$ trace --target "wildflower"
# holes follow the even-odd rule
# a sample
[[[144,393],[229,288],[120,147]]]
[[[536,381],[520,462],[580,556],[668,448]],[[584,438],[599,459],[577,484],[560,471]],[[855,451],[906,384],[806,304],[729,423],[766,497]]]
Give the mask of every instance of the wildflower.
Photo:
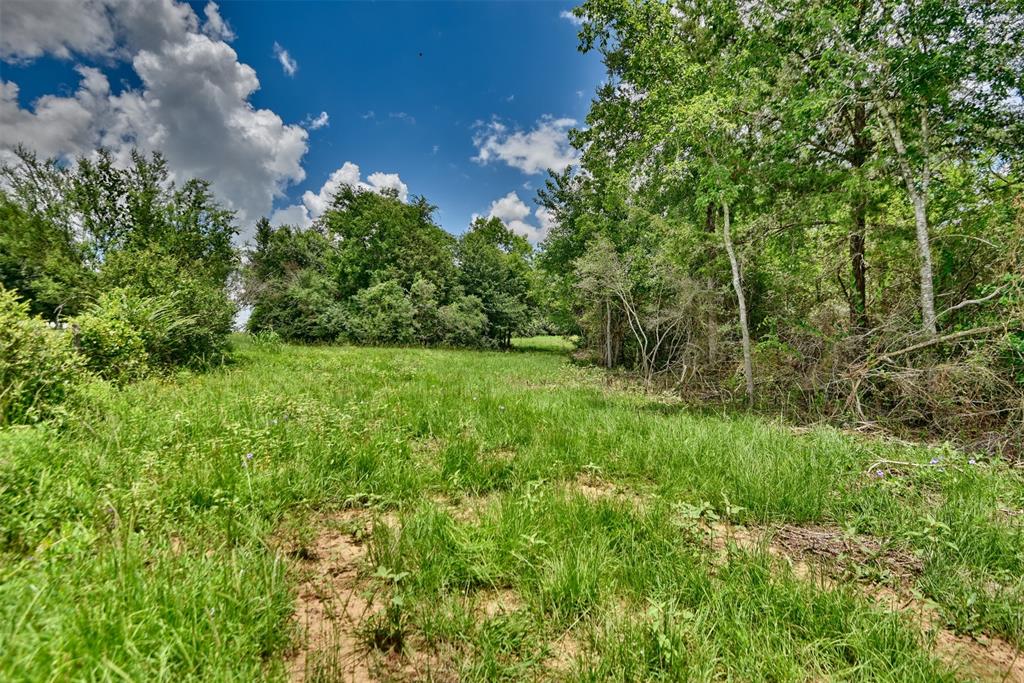
[[[971,465],[973,465],[977,464],[977,463],[976,459],[972,458],[967,462]]]
[[[878,470],[876,470],[876,476],[880,478],[884,477],[885,475],[884,471],[880,469]]]
[[[935,465],[939,463],[940,462],[940,458],[933,458],[930,460],[930,464]]]
[[[248,452],[244,457],[242,463],[244,467],[248,467],[249,461],[251,461],[253,457],[254,457],[252,452]]]

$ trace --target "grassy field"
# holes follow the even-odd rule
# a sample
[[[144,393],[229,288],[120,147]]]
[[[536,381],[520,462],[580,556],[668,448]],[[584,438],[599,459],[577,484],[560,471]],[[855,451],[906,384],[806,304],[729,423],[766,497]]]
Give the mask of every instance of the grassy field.
[[[95,387],[91,411],[60,433],[43,427],[0,431],[0,679],[17,681],[490,680],[1024,680],[1024,481],[1019,470],[954,452],[874,442],[825,429],[801,431],[750,417],[703,414],[608,383],[600,370],[571,365],[562,339],[520,340],[510,353],[240,345],[233,366],[208,374],[142,382],[122,390]]]

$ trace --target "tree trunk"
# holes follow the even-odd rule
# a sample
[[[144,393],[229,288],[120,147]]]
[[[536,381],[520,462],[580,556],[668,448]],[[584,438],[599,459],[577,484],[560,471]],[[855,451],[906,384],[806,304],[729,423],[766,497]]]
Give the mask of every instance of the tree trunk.
[[[927,216],[926,197],[919,193],[912,193],[912,199],[914,206],[916,232],[920,262],[919,269],[922,318],[923,330],[930,336],[937,334],[937,321],[934,304],[933,273],[930,245],[930,239]]]
[[[930,246],[930,238],[927,214],[927,197],[929,181],[929,165],[927,149],[928,125],[926,113],[922,112],[921,119],[921,133],[924,150],[920,182],[919,184],[910,166],[910,159],[900,131],[888,109],[884,103],[880,103],[879,108],[895,151],[900,171],[905,183],[914,211],[916,236],[918,248],[920,288],[920,303],[922,318],[922,329],[929,336],[937,335],[937,321],[935,310],[932,260]]]
[[[862,331],[869,327],[867,318],[866,299],[866,265],[865,261],[866,223],[866,198],[861,195],[855,199],[852,211],[852,222],[849,240],[849,246],[853,284],[853,289],[850,308],[850,316],[851,326]]]
[[[754,390],[751,347],[745,298],[743,291],[740,265],[736,256],[731,237],[731,228],[730,213],[728,203],[723,202],[723,240],[731,265],[733,286],[737,297],[739,312],[744,362],[744,371],[748,403],[752,407],[754,403]]]
[[[605,312],[606,324],[605,336],[606,334],[605,343],[606,367],[611,370],[613,363],[612,346],[611,325],[610,301],[606,300]]]
[[[849,239],[850,264],[853,283],[850,305],[850,320],[852,328],[861,331],[867,330],[869,326],[866,298],[866,235],[869,196],[864,187],[863,168],[869,159],[873,148],[873,143],[867,129],[870,114],[868,105],[862,101],[856,104],[849,119],[849,128],[852,145],[847,157],[851,165],[857,184],[851,204],[851,225]],[[858,82],[857,86],[858,92],[862,85]]]
[[[707,350],[709,367],[713,368],[717,361],[717,334],[718,330],[715,302],[712,298],[709,302],[707,317]],[[713,235],[715,231],[715,207],[714,203],[709,202],[706,208],[706,221],[705,226],[706,232]],[[706,286],[709,293],[714,292],[715,288],[714,278],[709,275],[706,281]]]

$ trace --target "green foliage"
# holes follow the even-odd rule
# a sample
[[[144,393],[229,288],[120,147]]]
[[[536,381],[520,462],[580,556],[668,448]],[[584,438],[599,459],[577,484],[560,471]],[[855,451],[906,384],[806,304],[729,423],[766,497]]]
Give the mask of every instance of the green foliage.
[[[529,262],[530,246],[524,238],[515,234],[497,218],[479,218],[460,239],[458,244],[459,282],[464,292],[479,299],[482,304],[487,320],[486,336],[491,343],[504,348],[509,347],[512,336],[525,329],[534,314]]]
[[[693,4],[652,0],[590,0],[578,8],[580,50],[600,52],[609,76],[594,96],[585,127],[569,135],[581,154],[581,168],[551,175],[538,199],[557,221],[538,258],[547,286],[545,308],[568,329],[580,331],[586,355],[650,376],[651,364],[629,348],[635,330],[610,305],[610,281],[584,277],[594,246],[605,242],[631,273],[629,292],[638,311],[664,309],[650,264],[667,263],[697,290],[689,320],[678,324],[659,348],[664,384],[696,400],[735,401],[739,366],[765,410],[846,423],[872,421],[900,431],[931,431],[962,439],[1020,441],[1024,414],[1014,340],[1024,326],[1019,285],[1024,259],[1020,202],[1022,121],[1015,91],[1024,76],[1024,63],[1007,53],[1024,39],[1024,17],[1019,3],[970,1],[942,3],[809,3],[771,0],[753,5],[724,0]]]
[[[508,347],[511,336],[529,328],[537,319],[535,288],[529,244],[495,219],[478,221],[457,241],[432,222],[433,208],[422,197],[406,205],[392,193],[379,193],[343,187],[319,222],[307,231],[285,226],[275,229],[265,220],[258,226],[254,249],[248,253],[243,277],[246,301],[253,306],[247,326],[250,331],[273,330],[287,340],[312,342],[345,339],[364,344],[401,344]]]
[[[476,347],[484,345],[486,341],[485,333],[487,328],[488,320],[483,304],[476,296],[459,296],[452,302],[440,308],[439,313],[442,333],[441,338],[446,345],[453,346]]]
[[[18,150],[16,163],[0,168],[6,186],[0,193],[0,282],[28,297],[32,311],[54,319],[81,313],[82,343],[90,355],[90,366],[107,376],[125,380],[145,375],[145,367],[199,366],[217,362],[225,353],[235,311],[226,289],[238,259],[231,242],[236,232],[232,214],[217,204],[206,181],[191,179],[176,187],[161,156],[133,153],[129,166],[120,168],[106,150],[67,166],[41,161],[25,150]]]
[[[200,286],[192,289],[180,289],[168,295],[142,297],[134,289],[116,288],[103,292],[93,306],[70,321],[78,348],[87,359],[89,368],[104,378],[123,383],[141,378],[153,370],[167,370],[179,366],[203,367],[220,358],[224,351],[234,310],[219,291]]]
[[[150,358],[146,344],[156,333],[164,313],[157,300],[143,299],[122,288],[103,293],[93,307],[69,321],[77,347],[86,359],[89,369],[106,379],[118,382],[134,381],[146,375],[150,369]]]
[[[348,321],[348,333],[355,342],[366,344],[408,344],[414,340],[414,316],[416,311],[408,295],[398,282],[390,280],[359,291],[353,298],[353,313]]]
[[[381,193],[357,189],[346,185],[342,187],[321,219],[325,234],[332,240],[333,246],[326,260],[326,269],[336,283],[338,298],[345,299],[378,282],[393,280],[405,289],[410,288],[416,279],[424,279],[435,285],[439,297],[444,298],[452,285],[455,271],[452,259],[453,238],[433,222],[432,215],[435,208],[422,197],[408,203],[402,202],[394,192],[388,191]]]
[[[76,353],[66,332],[49,328],[43,320],[29,316],[29,303],[19,300],[15,293],[0,285],[0,426],[37,422],[64,416],[68,407],[79,395],[82,384],[88,380],[84,360]]]

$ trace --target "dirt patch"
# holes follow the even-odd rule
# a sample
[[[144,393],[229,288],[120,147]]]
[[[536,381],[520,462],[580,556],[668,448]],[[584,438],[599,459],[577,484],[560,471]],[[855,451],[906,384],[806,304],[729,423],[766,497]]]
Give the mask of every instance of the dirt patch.
[[[567,484],[567,491],[576,493],[591,501],[612,501],[626,503],[636,508],[646,507],[649,497],[638,492],[631,488],[622,486],[602,479],[597,474],[589,472],[583,472]]]
[[[570,631],[566,631],[557,639],[551,642],[549,646],[550,655],[543,662],[541,672],[557,675],[563,675],[568,673],[581,656],[584,650],[580,642]]]
[[[923,572],[923,563],[920,557],[871,537],[847,534],[838,529],[820,526],[806,526],[784,525],[775,531],[771,540],[771,545],[789,556],[797,556],[843,570],[847,576],[861,577],[865,568],[878,572],[872,578],[886,578],[890,576],[902,581],[907,581]]]
[[[998,639],[989,640],[985,643],[953,633],[947,630],[939,630],[936,635],[934,650],[937,656],[948,666],[955,671],[965,673],[979,680],[1003,683],[1024,683],[1024,653],[1006,642]]]
[[[500,496],[496,492],[482,495],[466,495],[454,497],[443,495],[432,496],[431,500],[436,505],[447,512],[457,523],[472,523],[480,520],[485,512]]]
[[[478,596],[477,611],[483,617],[489,619],[498,616],[510,614],[523,608],[524,604],[518,593],[510,589],[498,589],[491,591],[487,591]]]
[[[302,633],[301,645],[288,663],[289,681],[296,682],[311,680],[335,680],[355,683],[376,680],[371,673],[371,661],[368,649],[359,637],[359,628],[376,610],[359,577],[367,550],[359,537],[365,527],[367,517],[365,511],[349,510],[320,518],[314,522],[315,534],[298,547],[284,548],[298,561],[302,579],[298,589],[294,619]]]

